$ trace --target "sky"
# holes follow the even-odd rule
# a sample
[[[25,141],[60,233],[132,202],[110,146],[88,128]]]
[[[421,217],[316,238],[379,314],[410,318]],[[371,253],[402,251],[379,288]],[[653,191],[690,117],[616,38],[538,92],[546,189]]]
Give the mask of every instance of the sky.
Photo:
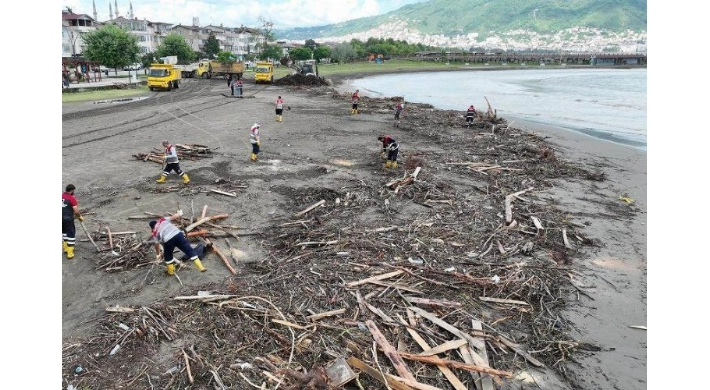
[[[199,25],[222,25],[226,27],[238,27],[243,26],[257,28],[262,26],[262,20],[273,23],[273,29],[285,29],[297,27],[308,27],[331,24],[359,18],[380,15],[397,9],[405,5],[422,2],[427,0],[248,0],[135,0],[131,1],[121,0],[62,0],[62,9],[71,8],[74,13],[85,14],[93,17],[93,1],[95,1],[97,14],[99,21],[109,20],[109,1],[115,15],[115,3],[121,16],[127,16],[131,2],[135,17],[151,21],[175,24],[192,25],[193,17],[199,17]]]

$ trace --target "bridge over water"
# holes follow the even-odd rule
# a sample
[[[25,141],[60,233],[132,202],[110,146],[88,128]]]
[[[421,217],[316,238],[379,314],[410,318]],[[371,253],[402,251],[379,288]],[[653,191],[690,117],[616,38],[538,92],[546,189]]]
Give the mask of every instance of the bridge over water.
[[[647,65],[647,57],[646,53],[537,53],[507,53],[501,52],[497,53],[463,52],[456,53],[426,52],[421,52],[409,57],[409,59],[414,59],[469,63],[516,64],[528,63],[541,64],[597,65],[602,65],[606,66],[613,65]]]

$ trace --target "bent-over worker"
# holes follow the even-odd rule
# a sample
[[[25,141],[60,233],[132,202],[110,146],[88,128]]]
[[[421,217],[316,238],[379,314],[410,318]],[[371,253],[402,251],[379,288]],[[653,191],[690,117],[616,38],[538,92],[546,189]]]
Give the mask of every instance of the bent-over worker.
[[[152,239],[154,243],[156,254],[156,259],[161,259],[161,244],[162,246],[162,257],[167,266],[167,273],[174,276],[175,270],[175,260],[173,254],[175,248],[180,249],[189,259],[194,261],[195,266],[202,272],[206,270],[202,264],[195,250],[191,245],[184,234],[178,227],[171,223],[172,220],[180,218],[183,214],[182,210],[178,210],[176,214],[148,222],[152,232]]]
[[[378,137],[378,140],[382,142],[382,152],[387,154],[387,160],[384,167],[396,169],[398,164],[397,163],[397,158],[399,146],[395,139],[389,135],[382,135]]]

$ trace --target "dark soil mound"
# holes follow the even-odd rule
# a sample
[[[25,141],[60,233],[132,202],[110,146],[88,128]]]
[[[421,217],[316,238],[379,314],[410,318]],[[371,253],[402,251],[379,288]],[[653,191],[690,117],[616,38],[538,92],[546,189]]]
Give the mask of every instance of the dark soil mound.
[[[274,81],[274,85],[285,86],[298,86],[302,85],[309,86],[324,86],[329,85],[325,78],[315,76],[311,75],[306,76],[299,73],[289,75]]]

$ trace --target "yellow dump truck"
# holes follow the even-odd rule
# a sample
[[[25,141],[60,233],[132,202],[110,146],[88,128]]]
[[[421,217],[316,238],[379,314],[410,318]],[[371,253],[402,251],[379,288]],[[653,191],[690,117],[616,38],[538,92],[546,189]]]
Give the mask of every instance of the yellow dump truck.
[[[262,83],[266,83],[273,84],[274,78],[274,67],[272,63],[268,62],[257,62],[256,65],[254,79],[256,84]]]
[[[148,86],[150,90],[159,89],[171,90],[174,88],[179,88],[179,83],[181,79],[181,71],[171,64],[151,64],[149,69],[148,78]]]
[[[199,62],[196,72],[196,76],[207,79],[218,76],[226,78],[231,75],[233,77],[237,76],[237,77],[241,78],[244,72],[245,67],[243,62],[222,62],[211,60],[204,60]]]

